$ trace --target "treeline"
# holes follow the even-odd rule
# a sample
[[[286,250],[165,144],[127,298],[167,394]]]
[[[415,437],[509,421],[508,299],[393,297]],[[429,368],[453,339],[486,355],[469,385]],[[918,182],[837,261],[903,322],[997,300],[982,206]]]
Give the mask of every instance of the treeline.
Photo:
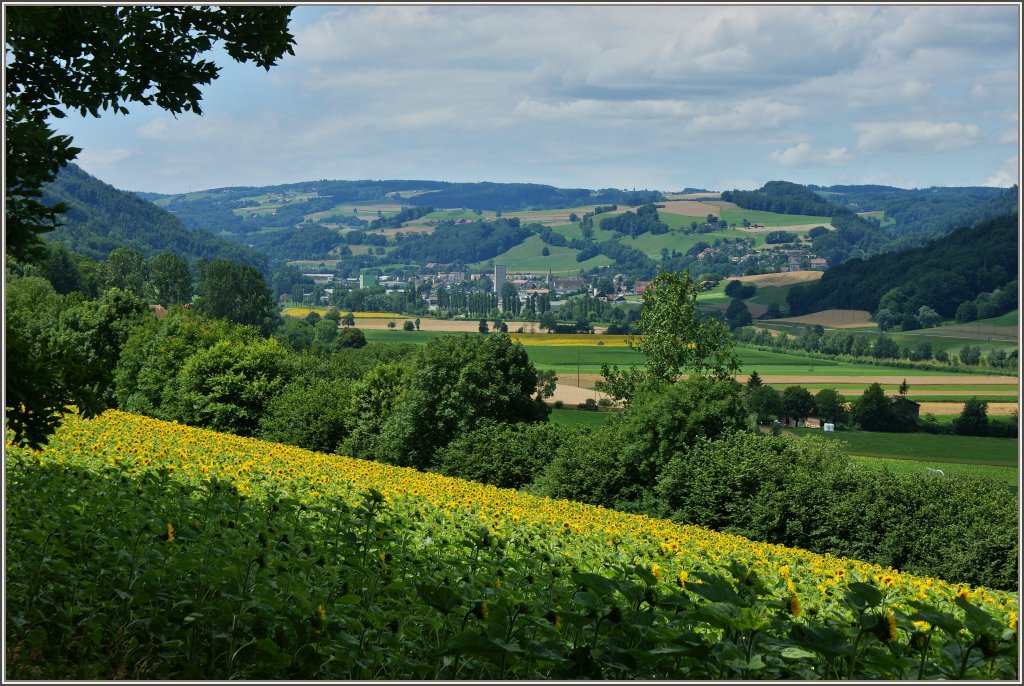
[[[725,191],[720,195],[723,201],[734,203],[744,209],[764,211],[785,214],[824,216],[832,217],[850,211],[826,200],[816,193],[804,186],[784,181],[769,181],[761,188],[754,191],[743,191],[739,190]]]
[[[978,346],[966,344],[952,354],[944,349],[935,349],[929,340],[920,340],[911,345],[900,346],[891,336],[884,334],[874,336],[864,333],[808,326],[799,328],[793,338],[782,332],[773,333],[763,329],[759,331],[745,327],[734,330],[733,334],[738,341],[782,351],[795,350],[811,353],[844,361],[864,363],[906,363],[910,366],[939,371],[949,371],[950,367],[985,367],[1001,371],[1016,368],[1018,363],[1018,350],[1008,352],[996,348],[983,357]]]
[[[600,228],[635,237],[648,232],[655,235],[667,233],[670,229],[666,224],[660,221],[656,206],[651,203],[639,207],[635,213],[630,211],[600,220]]]
[[[1002,287],[991,292],[980,293],[972,300],[966,300],[957,307],[955,318],[958,323],[965,323],[997,317],[1010,312],[1018,308],[1018,281],[1015,279]]]
[[[369,226],[369,230],[375,230],[385,228],[399,228],[406,222],[418,219],[434,211],[434,208],[430,206],[412,206],[401,209],[396,215],[385,217],[381,217],[371,222]]]
[[[830,265],[838,265],[852,258],[864,258],[895,249],[893,239],[872,222],[852,213],[844,213],[833,216],[830,223],[836,230],[817,234],[812,238],[813,250],[818,256],[826,258]]]
[[[598,203],[614,203],[628,205],[638,205],[662,199],[661,193],[656,191],[626,191],[618,189],[602,189],[595,191],[587,189],[564,189],[540,184],[479,182],[475,183],[450,183],[444,189],[425,194],[420,197],[436,207],[477,209],[502,212],[537,209],[558,209]]]
[[[1017,215],[1010,215],[991,220],[972,227],[963,227],[923,248],[899,253],[877,255],[866,260],[854,259],[829,269],[819,281],[793,287],[786,298],[792,315],[796,315],[832,308],[876,311],[883,297],[895,288],[901,293],[902,311],[916,313],[925,304],[946,318],[952,318],[961,303],[1005,285],[1016,275],[1018,268],[1018,250]]]
[[[1013,213],[1017,208],[1017,187],[1006,189],[987,187],[937,187],[922,189],[903,189],[886,186],[842,186],[819,187],[807,186],[832,201],[854,211],[883,211],[885,218],[895,222],[886,231],[894,236],[922,233],[938,238],[959,227]]]
[[[1015,493],[986,479],[959,476],[928,480],[883,469],[859,469],[829,441],[760,435],[748,429],[744,389],[733,380],[717,381],[695,377],[683,382],[647,387],[602,427],[559,427],[551,425],[485,425],[459,437],[438,454],[436,469],[446,474],[526,490],[537,495],[566,499],[703,526],[759,540],[860,559],[914,573],[999,588],[1016,589],[1018,530]]]
[[[57,262],[27,265],[7,264],[5,392],[7,425],[21,441],[38,444],[50,433],[68,407],[75,406],[87,415],[113,406],[113,374],[127,339],[135,327],[156,316],[147,302],[156,297],[176,308],[180,302],[209,318],[227,319],[249,327],[255,335],[268,335],[280,321],[270,292],[260,272],[250,265],[222,260],[201,263],[194,288],[188,265],[180,258],[166,252],[146,262],[137,251],[119,247],[97,270],[98,283],[84,276],[78,282],[58,281],[62,293],[45,276],[54,264],[69,264],[67,254],[57,254]],[[188,351],[179,349],[175,354],[185,356]]]
[[[46,204],[64,203],[69,210],[62,216],[61,225],[46,237],[60,241],[76,252],[96,260],[103,260],[113,249],[127,247],[137,250],[148,258],[165,250],[193,262],[202,259],[227,259],[246,263],[266,272],[267,260],[263,254],[249,247],[222,239],[204,230],[186,228],[176,216],[131,193],[118,190],[88,174],[73,163],[61,168],[55,181],[45,186],[43,199]]]
[[[432,261],[446,263],[466,264],[490,259],[520,243],[532,233],[529,229],[521,226],[518,218],[506,219],[502,218],[494,221],[481,221],[458,225],[449,220],[438,225],[434,233],[409,235],[391,251],[389,258],[423,262]]]

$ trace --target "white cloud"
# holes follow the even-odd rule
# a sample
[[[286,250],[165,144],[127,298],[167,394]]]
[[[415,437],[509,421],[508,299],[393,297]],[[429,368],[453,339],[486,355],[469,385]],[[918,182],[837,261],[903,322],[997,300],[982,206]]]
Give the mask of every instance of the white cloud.
[[[854,129],[859,131],[858,148],[867,152],[906,153],[934,153],[969,147],[975,144],[979,138],[980,130],[977,125],[952,122],[945,123],[922,121],[910,121],[908,122],[878,122],[855,124]]]
[[[1015,154],[1005,159],[1003,165],[990,176],[986,180],[984,185],[1003,188],[1012,186],[1019,183],[1019,157]]]
[[[802,108],[775,101],[761,99],[742,101],[725,108],[720,112],[711,112],[695,117],[687,128],[692,132],[703,133],[735,133],[755,130],[778,129],[800,118],[803,114]]]
[[[851,162],[851,157],[845,147],[840,148],[814,149],[808,142],[802,142],[785,150],[773,152],[770,158],[784,167],[835,166],[843,166]]]
[[[96,168],[111,167],[122,161],[126,160],[134,154],[132,150],[121,147],[113,148],[97,148],[83,149],[76,159],[76,163],[83,167]]]

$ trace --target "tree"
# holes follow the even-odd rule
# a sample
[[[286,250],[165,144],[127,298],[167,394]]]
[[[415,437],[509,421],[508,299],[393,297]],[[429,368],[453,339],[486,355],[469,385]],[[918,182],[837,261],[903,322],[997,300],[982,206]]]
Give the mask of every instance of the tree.
[[[538,375],[523,346],[512,342],[508,335],[499,333],[487,336],[447,336],[434,339],[416,353],[405,376],[401,394],[394,402],[394,409],[390,417],[383,418],[379,439],[366,456],[390,463],[425,469],[434,464],[434,452],[462,433],[475,429],[485,420],[505,422],[530,422],[545,421],[549,411],[542,399],[537,397]]]
[[[216,259],[208,263],[201,271],[198,289],[200,295],[199,309],[213,318],[224,318],[239,324],[256,326],[264,335],[269,335],[280,321],[271,291],[260,272],[255,268],[247,264],[221,259]]]
[[[312,344],[314,348],[325,351],[333,350],[336,345],[339,331],[337,324],[333,321],[325,318],[316,322],[313,327],[313,335]]]
[[[281,389],[289,379],[289,371],[286,362],[287,351],[274,338],[238,345],[228,340],[219,341],[207,349],[196,352],[187,359],[179,371],[174,383],[174,401],[171,418],[191,425],[244,436],[255,435],[266,405]]]
[[[392,320],[388,322],[387,326],[389,330],[389,331],[393,331],[396,327],[396,322]]]
[[[860,398],[853,402],[850,419],[862,429],[868,431],[895,431],[899,422],[890,401],[885,395],[880,385],[876,382],[871,384],[865,391]]]
[[[733,298],[728,305],[725,315],[728,326],[731,331],[751,324],[753,320],[752,314],[744,301],[737,298]]]
[[[749,392],[751,392],[755,390],[763,384],[763,382],[760,376],[756,370],[753,370],[751,374],[750,374],[746,383],[746,387]]]
[[[723,434],[744,429],[748,424],[747,412],[741,396],[741,385],[732,379],[714,379],[694,375],[684,381],[674,383],[652,380],[638,388],[626,411],[620,414],[607,430],[614,434],[616,473],[620,480],[616,489],[614,507],[633,512],[655,512],[659,505],[651,498],[659,475],[674,453],[688,449],[700,438],[713,438]]]
[[[814,407],[813,399],[810,392],[800,386],[788,386],[783,391],[782,395],[783,415],[798,422],[804,419],[813,411]]]
[[[988,403],[971,396],[965,403],[963,410],[953,421],[953,432],[959,435],[978,436],[985,436],[989,434]]]
[[[638,338],[630,334],[628,341],[630,347],[639,351],[645,356],[646,364],[642,373],[634,368],[626,372],[619,371],[617,366],[603,365],[601,388],[617,399],[628,399],[635,387],[645,379],[673,382],[684,372],[701,376],[706,374],[719,379],[730,378],[740,367],[734,352],[735,341],[725,325],[713,318],[700,319],[697,314],[696,301],[698,289],[686,270],[682,273],[663,271],[657,275],[644,293],[639,324],[643,335]]]
[[[931,328],[937,326],[941,320],[940,315],[933,309],[926,305],[922,305],[919,309],[916,316],[921,328]]]
[[[959,352],[959,358],[962,364],[967,365],[976,365],[980,363],[981,358],[980,347],[978,346],[965,345]]]
[[[819,391],[815,394],[814,401],[815,409],[818,417],[824,422],[832,423],[837,425],[846,423],[849,415],[846,398],[834,389],[825,388]]]
[[[897,390],[902,397],[906,397],[910,387],[905,377]]]
[[[101,266],[101,272],[104,289],[115,288],[131,293],[142,298],[146,270],[143,256],[139,251],[131,248],[118,247],[111,251],[107,260]]]
[[[355,322],[353,311],[349,311],[341,320],[342,324],[347,327],[355,327]]]
[[[127,114],[127,103],[153,104],[176,115],[189,110],[200,115],[201,89],[217,78],[219,68],[214,62],[199,58],[220,42],[233,61],[252,62],[268,70],[285,54],[293,54],[294,39],[287,29],[291,7],[199,6],[71,6],[12,6],[5,9],[6,67],[5,115],[6,153],[5,231],[7,252],[19,260],[37,259],[43,251],[39,235],[53,229],[66,206],[46,206],[41,200],[41,187],[54,179],[60,168],[75,159],[80,149],[73,147],[71,137],[56,134],[47,120],[66,117],[66,110],[98,117],[101,110]]]
[[[898,357],[899,351],[899,345],[891,338],[881,333],[875,340],[871,348],[872,357],[889,359]]]
[[[192,276],[187,263],[183,258],[165,251],[150,260],[148,264],[148,275],[146,293],[149,299],[166,307],[189,302],[192,296]]]
[[[308,450],[326,453],[334,452],[351,430],[352,416],[351,401],[353,386],[352,380],[304,376],[288,382],[266,405],[265,410],[259,420],[258,436],[265,440],[299,446]]]
[[[414,323],[410,320],[405,320],[403,324],[403,331],[414,331],[416,327],[415,327]]]
[[[480,333],[488,333],[489,329],[487,322],[484,318],[479,321],[478,329]]]
[[[339,349],[346,348],[363,348],[367,343],[364,333],[358,328],[345,328],[339,331],[334,345]]]
[[[781,396],[777,391],[767,384],[761,384],[753,389],[748,395],[747,406],[750,412],[755,415],[755,421],[759,424],[766,424],[771,421],[782,417],[784,413]]]

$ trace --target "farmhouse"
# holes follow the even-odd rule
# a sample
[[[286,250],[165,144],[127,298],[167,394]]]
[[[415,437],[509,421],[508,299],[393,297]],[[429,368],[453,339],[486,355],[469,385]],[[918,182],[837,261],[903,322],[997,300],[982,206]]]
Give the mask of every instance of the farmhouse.
[[[825,270],[827,267],[827,259],[818,257],[810,259],[810,268],[813,270]]]
[[[303,274],[303,277],[308,278],[312,280],[314,284],[323,284],[332,282],[336,276],[333,274],[326,274],[314,273],[312,274]]]
[[[901,415],[906,418],[917,421],[920,415],[920,404],[910,400],[902,396],[896,396],[891,398],[893,409],[896,413]]]

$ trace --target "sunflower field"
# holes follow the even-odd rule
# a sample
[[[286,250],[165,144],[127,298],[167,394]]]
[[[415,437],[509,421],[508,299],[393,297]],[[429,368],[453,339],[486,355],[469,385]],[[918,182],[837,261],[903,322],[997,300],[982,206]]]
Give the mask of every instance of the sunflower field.
[[[708,530],[379,464],[218,433],[110,410],[92,419],[69,418],[41,451],[6,445],[6,679],[674,679],[678,680],[825,679],[1018,679],[1018,595],[915,576],[853,560],[757,542]]]

